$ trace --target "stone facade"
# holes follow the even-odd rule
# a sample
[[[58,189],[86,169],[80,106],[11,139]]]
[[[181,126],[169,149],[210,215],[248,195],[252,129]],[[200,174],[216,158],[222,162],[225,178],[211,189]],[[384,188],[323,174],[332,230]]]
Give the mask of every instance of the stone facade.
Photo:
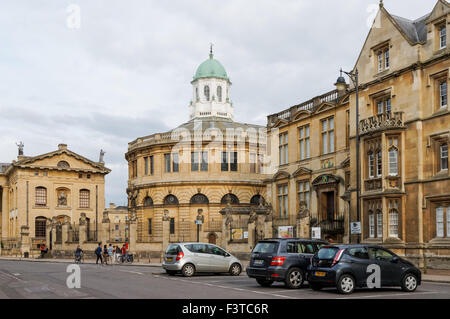
[[[96,218],[101,218],[104,207],[104,176],[111,171],[102,163],[89,160],[67,149],[67,145],[61,143],[56,151],[33,157],[21,155],[17,159],[0,171],[0,192],[2,200],[1,209],[1,228],[2,254],[31,252],[29,250],[37,250],[41,243],[46,242],[51,245],[56,242],[71,241],[73,238],[63,238],[63,228],[68,227],[64,237],[69,233],[68,229],[75,228],[82,216],[87,220],[88,225],[92,225],[91,232],[95,231]]]

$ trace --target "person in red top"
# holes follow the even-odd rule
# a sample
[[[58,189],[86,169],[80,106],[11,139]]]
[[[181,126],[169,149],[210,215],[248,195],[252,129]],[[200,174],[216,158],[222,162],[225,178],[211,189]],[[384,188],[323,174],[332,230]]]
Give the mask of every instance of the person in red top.
[[[44,243],[40,245],[40,254],[41,252],[40,258],[43,258],[46,253],[48,252],[48,248],[46,248],[45,241]]]
[[[130,249],[129,248],[129,245],[127,241],[125,244],[126,250]]]
[[[127,248],[125,244],[124,243],[121,250],[122,258],[122,263],[126,260],[127,256]]]

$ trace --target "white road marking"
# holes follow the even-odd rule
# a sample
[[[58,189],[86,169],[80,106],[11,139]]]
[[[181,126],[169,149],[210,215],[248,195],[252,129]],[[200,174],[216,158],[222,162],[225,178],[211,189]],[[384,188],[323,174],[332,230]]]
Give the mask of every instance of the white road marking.
[[[12,278],[16,280],[21,282],[25,282],[25,281],[11,274],[1,271],[0,272],[0,273],[10,278]]]
[[[412,296],[420,294],[438,294],[438,292],[426,291],[427,292],[422,292],[404,293],[389,294],[375,295],[358,296],[354,297],[347,297],[335,298],[338,299],[351,299],[370,298],[386,297],[405,296]]]
[[[135,271],[124,270],[120,270],[118,271],[132,273],[141,275],[145,275],[143,273]]]

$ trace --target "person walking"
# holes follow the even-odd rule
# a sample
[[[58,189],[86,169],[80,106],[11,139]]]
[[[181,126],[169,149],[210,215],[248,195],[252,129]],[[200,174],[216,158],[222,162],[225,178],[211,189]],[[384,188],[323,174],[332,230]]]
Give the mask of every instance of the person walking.
[[[46,248],[45,241],[44,243],[40,245],[40,254],[41,252],[40,258],[44,258],[44,255],[48,252],[48,248]]]
[[[98,243],[98,246],[95,251],[95,254],[97,258],[96,259],[96,264],[98,264],[99,259],[100,261],[100,263],[103,264],[102,256],[102,252],[101,243]]]
[[[105,265],[108,265],[109,254],[108,253],[107,245],[105,244],[103,248],[103,261]]]
[[[120,245],[117,245],[115,250],[116,256],[116,260],[118,264],[122,258],[122,251],[119,246]]]
[[[108,254],[108,258],[111,264],[113,264],[113,247],[111,243],[110,243],[107,250]]]
[[[122,258],[122,262],[123,264],[125,260],[126,262],[127,255],[127,251],[126,246],[124,243],[121,250],[122,257],[121,260]]]

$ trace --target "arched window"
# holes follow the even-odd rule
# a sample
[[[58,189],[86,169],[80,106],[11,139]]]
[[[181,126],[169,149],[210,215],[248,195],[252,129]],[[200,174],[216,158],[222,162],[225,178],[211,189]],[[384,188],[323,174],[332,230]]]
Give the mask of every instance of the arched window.
[[[44,187],[36,187],[35,192],[35,206],[47,206],[47,189]]]
[[[375,226],[374,215],[373,211],[369,211],[369,236],[370,238],[374,238],[375,236]]]
[[[150,196],[146,196],[144,200],[144,206],[146,207],[153,206],[153,201],[151,197]]]
[[[203,194],[200,193],[193,195],[190,200],[190,204],[208,204],[209,202],[208,197]]]
[[[207,86],[204,86],[204,94],[207,101],[211,100],[210,99],[210,90],[209,86],[205,85]]]
[[[394,138],[389,138],[389,153],[388,151],[389,159],[388,165],[389,169],[389,175],[392,176],[397,176],[399,172],[398,171],[398,138],[396,137]]]
[[[90,206],[90,191],[86,189],[81,189],[79,193],[79,202],[80,208],[89,208]]]
[[[35,218],[35,237],[38,238],[45,238],[46,236],[46,218],[41,216]]]
[[[239,204],[239,200],[237,196],[231,193],[224,195],[221,200],[221,204],[227,204],[228,199],[227,199],[229,195],[230,204]]]
[[[373,178],[374,176],[374,156],[373,152],[369,152],[368,155],[368,168],[369,178]]]
[[[250,203],[251,204],[255,205],[259,205],[260,201],[261,198],[264,205],[265,201],[263,197],[261,195],[257,194],[258,195],[255,195],[251,198]]]
[[[70,168],[70,166],[68,162],[66,161],[60,161],[59,163],[58,161],[57,167],[60,168]]]
[[[377,210],[376,219],[377,217],[377,238],[382,238],[383,236],[383,219],[382,212],[381,210]]]
[[[164,200],[164,204],[167,205],[178,205],[179,203],[177,197],[171,194],[170,194],[166,196]]]
[[[223,87],[219,86],[217,88],[217,93],[218,101],[221,102],[222,102],[222,88]]]
[[[398,200],[389,200],[389,237],[393,237],[398,238],[399,221],[398,204]]]

